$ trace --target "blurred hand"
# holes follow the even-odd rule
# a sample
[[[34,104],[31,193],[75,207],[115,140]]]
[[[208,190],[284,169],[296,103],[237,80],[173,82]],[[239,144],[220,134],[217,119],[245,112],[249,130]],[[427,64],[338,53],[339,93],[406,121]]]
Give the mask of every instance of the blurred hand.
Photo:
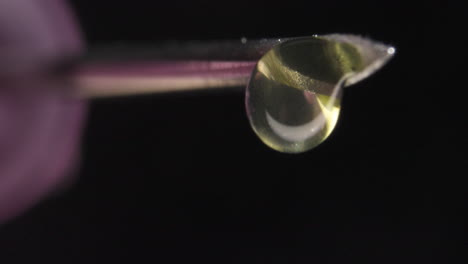
[[[67,89],[45,75],[50,64],[61,58],[78,54],[83,48],[77,28],[67,7],[62,0],[0,0],[0,223],[19,214],[37,202],[71,175],[71,170],[76,166],[80,134],[86,106],[79,100],[65,97],[52,88]]]

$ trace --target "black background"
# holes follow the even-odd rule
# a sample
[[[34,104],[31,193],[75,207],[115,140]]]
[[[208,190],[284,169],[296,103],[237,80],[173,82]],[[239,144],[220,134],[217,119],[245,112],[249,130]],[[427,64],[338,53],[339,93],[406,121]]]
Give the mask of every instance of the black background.
[[[312,151],[298,155],[281,154],[269,149],[260,142],[251,130],[244,111],[243,94],[233,91],[141,96],[92,101],[83,142],[82,162],[78,180],[68,189],[48,199],[24,215],[2,227],[0,231],[1,263],[182,263],[466,263],[464,239],[466,145],[465,84],[458,82],[466,54],[460,26],[463,13],[460,5],[448,2],[344,1],[186,1],[72,1],[89,46],[117,42],[144,43],[168,40],[283,37],[330,33],[356,33],[397,46],[397,55],[383,70],[345,92],[342,111],[337,128],[327,141]]]

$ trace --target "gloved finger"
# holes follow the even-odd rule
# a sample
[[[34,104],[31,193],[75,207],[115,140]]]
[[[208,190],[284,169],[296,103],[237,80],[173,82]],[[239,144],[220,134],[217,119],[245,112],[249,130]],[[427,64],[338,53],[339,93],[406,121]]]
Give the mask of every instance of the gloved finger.
[[[68,89],[62,85],[41,75],[50,65],[64,57],[75,55],[82,51],[83,47],[77,27],[67,7],[62,0],[1,0],[0,5],[0,223],[22,212],[27,208],[33,205],[64,180],[74,166],[78,152],[79,139],[86,108],[85,103],[79,100],[65,97],[60,93],[55,92],[50,86],[61,86],[53,88]]]

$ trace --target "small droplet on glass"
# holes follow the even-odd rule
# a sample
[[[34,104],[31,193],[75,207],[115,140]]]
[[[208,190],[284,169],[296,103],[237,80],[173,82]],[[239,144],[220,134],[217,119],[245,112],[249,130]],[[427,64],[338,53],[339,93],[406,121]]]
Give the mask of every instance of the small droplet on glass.
[[[368,76],[381,67],[395,52],[394,48],[356,36],[333,34],[335,35],[316,36],[292,39],[278,44],[265,54],[258,62],[251,76],[246,92],[246,108],[251,125],[255,132],[266,145],[280,152],[299,153],[312,149],[327,139],[335,127],[339,117],[343,87],[353,84]]]

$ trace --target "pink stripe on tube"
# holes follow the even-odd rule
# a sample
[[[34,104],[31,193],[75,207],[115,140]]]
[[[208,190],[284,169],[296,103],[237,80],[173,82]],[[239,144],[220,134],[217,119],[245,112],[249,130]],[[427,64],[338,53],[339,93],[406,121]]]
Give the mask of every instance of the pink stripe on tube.
[[[74,74],[74,82],[80,96],[87,97],[113,96],[146,93],[157,93],[204,89],[228,87],[241,86],[245,86],[256,63],[252,61],[155,61],[151,62],[130,62],[108,63],[95,63],[82,65]]]

